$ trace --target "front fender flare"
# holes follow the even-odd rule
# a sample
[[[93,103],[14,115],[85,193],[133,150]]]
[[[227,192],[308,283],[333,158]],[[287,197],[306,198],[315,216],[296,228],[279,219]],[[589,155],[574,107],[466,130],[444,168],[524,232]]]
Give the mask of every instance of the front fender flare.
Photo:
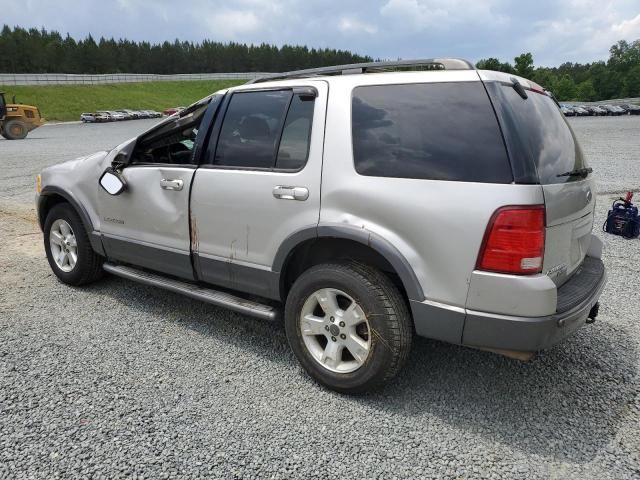
[[[96,253],[104,256],[104,250],[99,232],[96,232],[91,221],[89,214],[79,201],[78,202],[74,195],[68,191],[55,186],[48,185],[43,188],[38,197],[37,207],[38,221],[42,231],[44,228],[45,216],[43,212],[48,197],[57,196],[61,197],[73,207],[80,217],[91,243],[92,247]]]

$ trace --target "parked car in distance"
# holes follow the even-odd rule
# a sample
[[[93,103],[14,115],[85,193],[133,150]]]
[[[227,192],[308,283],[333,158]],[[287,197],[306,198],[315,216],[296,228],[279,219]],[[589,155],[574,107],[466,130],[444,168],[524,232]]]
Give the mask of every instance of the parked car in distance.
[[[139,111],[135,110],[128,109],[124,109],[119,111],[126,113],[130,116],[131,119],[137,119],[142,118]]]
[[[117,111],[108,111],[108,112],[110,115],[112,120],[117,121],[122,121],[126,119],[125,115],[124,114]]]
[[[606,111],[606,115],[613,116],[621,115],[621,114],[625,112],[621,109],[612,105],[606,104],[598,106],[602,109]]]
[[[632,104],[620,104],[619,107],[620,107],[624,110],[625,110],[628,115],[640,115],[640,106]]]
[[[124,120],[131,120],[135,118],[132,114],[125,110],[119,110],[115,112],[121,114],[124,118]]]
[[[185,109],[185,107],[171,107],[173,108],[168,108],[164,110],[163,110],[162,114],[165,115],[172,115]]]
[[[111,115],[109,112],[105,111],[97,111],[95,115],[95,121],[100,123],[107,122],[111,121],[112,119]]]
[[[597,106],[591,105],[584,105],[580,107],[585,110],[586,110],[588,115],[596,116],[600,116],[607,115],[607,111]]]
[[[591,111],[588,108],[577,106],[572,107],[572,108],[576,116],[587,116],[592,115]]]
[[[440,58],[433,60],[386,62],[347,66],[330,67],[270,76],[216,92],[112,150],[46,168],[37,181],[36,207],[49,266],[62,282],[77,286],[97,280],[106,272],[268,320],[283,316],[287,341],[302,367],[320,384],[343,393],[359,393],[379,387],[394,377],[408,359],[414,334],[524,359],[557,343],[596,318],[606,275],[601,256],[603,244],[592,232],[596,199],[595,181],[577,139],[553,98],[534,82],[511,74],[478,69],[465,60]],[[442,208],[454,200],[457,209]]]
[[[562,113],[566,116],[575,116],[576,114],[576,112],[571,108],[567,106],[562,105],[560,108]]]
[[[96,114],[94,113],[81,113],[80,118],[80,120],[84,123],[91,123],[96,122]]]

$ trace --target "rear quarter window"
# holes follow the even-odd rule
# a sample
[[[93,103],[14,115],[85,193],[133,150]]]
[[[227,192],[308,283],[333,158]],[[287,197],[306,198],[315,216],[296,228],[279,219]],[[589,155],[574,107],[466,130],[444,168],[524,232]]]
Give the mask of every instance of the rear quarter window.
[[[486,92],[481,82],[453,82],[420,84],[365,86],[355,88],[352,97],[352,134],[354,165],[358,174],[370,176],[494,183],[511,183],[513,178],[505,147],[496,117]]]

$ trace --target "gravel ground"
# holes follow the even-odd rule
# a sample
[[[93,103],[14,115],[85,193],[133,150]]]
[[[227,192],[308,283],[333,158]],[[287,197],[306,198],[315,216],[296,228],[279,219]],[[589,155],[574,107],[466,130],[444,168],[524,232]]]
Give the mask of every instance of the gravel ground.
[[[34,175],[46,165],[116,144],[151,125],[149,121],[102,125],[59,125],[40,128],[24,142],[0,141],[0,229],[6,233],[0,249],[0,478],[294,478],[616,478],[640,478],[639,319],[640,240],[629,241],[602,234],[609,277],[598,322],[525,364],[488,353],[418,338],[404,374],[380,393],[354,398],[323,390],[303,374],[287,346],[283,328],[114,277],[82,289],[61,285],[49,271],[32,207]],[[604,220],[610,201],[626,188],[640,189],[640,117],[571,120],[600,179],[597,219]]]

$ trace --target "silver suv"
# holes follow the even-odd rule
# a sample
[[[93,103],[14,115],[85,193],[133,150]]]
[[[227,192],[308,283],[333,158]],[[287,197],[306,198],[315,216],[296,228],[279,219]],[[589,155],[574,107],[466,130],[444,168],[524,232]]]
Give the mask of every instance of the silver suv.
[[[451,58],[420,61],[350,65],[274,75],[211,95],[116,148],[47,168],[38,179],[37,207],[48,260],[54,273],[65,283],[78,286],[98,279],[104,271],[268,320],[283,316],[288,342],[305,370],[320,383],[337,391],[354,393],[372,389],[394,377],[408,357],[413,334],[522,358],[560,341],[595,317],[605,280],[601,242],[591,233],[594,217],[594,181],[575,137],[552,96],[528,80],[499,72],[479,71],[466,61]]]

